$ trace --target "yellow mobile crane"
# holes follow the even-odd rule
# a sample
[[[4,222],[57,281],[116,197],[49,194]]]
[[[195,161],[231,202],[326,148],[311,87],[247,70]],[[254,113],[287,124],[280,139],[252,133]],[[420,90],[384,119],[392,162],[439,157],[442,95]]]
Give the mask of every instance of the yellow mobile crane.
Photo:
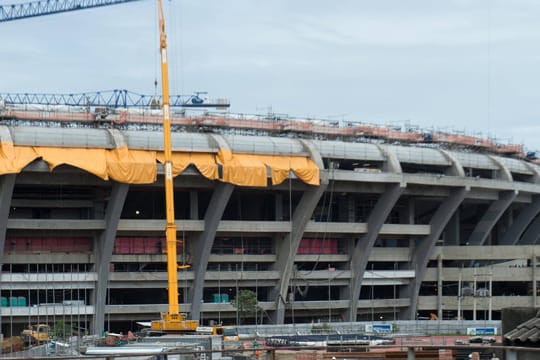
[[[157,0],[159,22],[162,88],[162,94],[163,102],[162,106],[163,118],[164,150],[164,168],[165,184],[166,226],[167,265],[168,281],[168,298],[169,312],[161,314],[161,320],[156,320],[151,322],[151,331],[176,332],[195,332],[199,324],[197,320],[186,320],[179,311],[178,290],[178,282],[177,273],[179,268],[186,268],[187,266],[178,266],[177,261],[177,241],[176,234],[177,230],[175,222],[174,205],[174,192],[172,172],[172,151],[170,121],[170,110],[168,80],[168,66],[167,47],[164,15],[161,0]]]

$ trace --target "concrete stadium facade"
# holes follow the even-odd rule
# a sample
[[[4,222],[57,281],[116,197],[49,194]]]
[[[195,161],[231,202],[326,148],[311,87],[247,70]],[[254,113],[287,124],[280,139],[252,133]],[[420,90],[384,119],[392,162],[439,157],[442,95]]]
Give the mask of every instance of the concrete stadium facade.
[[[211,152],[227,149],[237,153],[309,156],[320,169],[320,186],[307,185],[293,176],[279,186],[243,187],[207,179],[191,167],[175,178],[176,216],[180,243],[179,262],[191,264],[191,268],[178,272],[182,311],[205,324],[212,322],[236,323],[240,315],[230,302],[239,290],[248,289],[256,292],[262,312],[244,319],[243,323],[281,323],[332,321],[407,320],[437,315],[439,319],[498,319],[504,306],[537,306],[537,259],[540,222],[540,166],[521,160],[469,151],[419,146],[231,134],[174,132],[172,151]],[[17,174],[5,174],[0,177],[0,295],[7,301],[1,309],[1,332],[7,335],[31,323],[51,322],[61,319],[93,332],[134,329],[134,322],[157,319],[166,310],[166,258],[161,247],[165,221],[162,171],[156,183],[139,185],[106,181],[72,166],[60,166],[51,171],[48,164],[38,158]],[[158,131],[93,128],[41,127],[11,124],[0,128],[1,141],[23,146],[48,146],[113,149],[121,146],[141,150],[162,150],[162,134]]]

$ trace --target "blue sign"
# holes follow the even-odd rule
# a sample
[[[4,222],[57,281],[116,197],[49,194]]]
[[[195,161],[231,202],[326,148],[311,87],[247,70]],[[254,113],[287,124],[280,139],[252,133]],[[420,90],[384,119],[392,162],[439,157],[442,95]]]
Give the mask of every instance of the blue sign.
[[[367,324],[365,330],[367,331],[365,332],[378,333],[391,333],[392,331],[392,325],[390,324]]]
[[[497,328],[495,327],[478,327],[474,328],[467,328],[467,335],[479,336],[482,335],[497,335]]]

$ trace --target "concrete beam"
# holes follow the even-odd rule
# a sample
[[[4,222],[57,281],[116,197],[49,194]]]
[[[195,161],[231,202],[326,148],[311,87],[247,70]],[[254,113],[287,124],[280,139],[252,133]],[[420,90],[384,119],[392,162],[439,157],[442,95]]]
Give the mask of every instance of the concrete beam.
[[[368,227],[368,232],[359,239],[353,251],[351,259],[351,271],[352,271],[350,291],[350,305],[346,315],[347,321],[356,322],[357,314],[358,302],[360,294],[361,286],[368,260],[376,240],[383,225],[394,206],[402,194],[405,188],[406,184],[393,184],[388,186],[387,190],[381,195],[376,204],[367,221]]]
[[[203,299],[204,280],[211,251],[219,223],[235,186],[230,184],[216,182],[217,185],[214,191],[206,212],[204,220],[204,231],[198,235],[193,248],[193,258],[197,260],[193,264],[194,280],[189,292],[189,301],[191,304],[191,319],[196,320],[200,319],[201,300]]]
[[[321,180],[321,185],[317,187],[311,187],[305,191],[299,203],[296,207],[292,218],[290,231],[285,237],[283,241],[278,245],[276,262],[274,266],[280,271],[281,276],[275,288],[271,291],[270,298],[276,302],[276,310],[273,315],[273,322],[276,324],[283,324],[285,316],[285,307],[287,300],[286,298],[290,279],[293,271],[293,267],[296,253],[304,232],[305,228],[326,188],[328,183]]]
[[[125,201],[129,187],[127,184],[113,183],[111,195],[107,205],[105,216],[106,227],[100,235],[95,248],[95,270],[97,274],[97,281],[93,299],[94,303],[95,313],[93,328],[93,334],[100,334],[104,331],[105,309],[105,305],[109,276],[109,267],[117,231],[118,224]]]
[[[13,190],[15,182],[16,174],[9,174],[0,176],[0,272],[1,274],[2,263],[3,265],[4,256],[5,240],[10,209]]]
[[[522,235],[533,220],[540,212],[540,195],[533,196],[532,202],[521,211],[510,227],[506,232],[498,245],[515,245],[519,242]]]
[[[475,227],[467,241],[468,245],[484,245],[487,238],[503,214],[512,203],[517,196],[518,192],[516,191],[504,191],[499,194],[499,199],[491,203],[489,207]]]
[[[452,190],[449,195],[440,205],[432,217],[430,223],[432,230],[431,234],[418,242],[413,253],[411,264],[415,271],[416,276],[414,280],[405,288],[406,294],[399,297],[409,297],[411,300],[411,304],[406,310],[401,312],[400,316],[404,319],[415,320],[420,287],[425,275],[427,269],[427,265],[431,257],[434,250],[436,241],[439,239],[448,222],[465,198],[469,190],[468,188],[458,188]]]

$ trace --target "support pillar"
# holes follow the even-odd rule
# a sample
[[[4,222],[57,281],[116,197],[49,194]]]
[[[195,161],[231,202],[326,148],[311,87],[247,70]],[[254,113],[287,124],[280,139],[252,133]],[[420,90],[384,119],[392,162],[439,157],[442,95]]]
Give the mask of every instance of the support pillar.
[[[364,272],[374,245],[380,231],[385,221],[406,187],[405,183],[389,184],[378,200],[367,221],[368,232],[358,240],[351,257],[351,270],[350,303],[346,318],[352,322],[356,321],[358,304]]]
[[[196,320],[200,319],[201,302],[203,299],[203,293],[204,283],[208,262],[215,237],[216,232],[224,211],[228,203],[234,188],[231,184],[218,182],[215,189],[207,209],[204,220],[204,230],[197,238],[193,247],[193,258],[197,260],[193,264],[194,278],[189,293],[189,301],[191,304],[191,319]]]
[[[193,220],[198,220],[199,216],[199,210],[198,193],[195,191],[191,191],[190,194],[190,219]]]
[[[94,293],[94,302],[95,314],[93,328],[93,333],[98,335],[102,333],[104,329],[105,311],[105,306],[110,270],[109,266],[111,259],[118,225],[129,187],[127,184],[113,183],[110,199],[107,205],[105,216],[105,229],[99,237],[95,249],[95,270],[97,274],[97,281]]]
[[[518,194],[518,191],[504,191],[499,193],[499,199],[492,202],[488,209],[477,224],[467,241],[470,246],[481,246],[485,244],[487,238],[501,217],[512,203]]]
[[[443,305],[442,301],[443,291],[443,258],[442,254],[439,254],[437,258],[437,314],[439,321],[444,319],[443,318]]]
[[[327,187],[328,181],[323,182],[322,177],[323,173],[321,171],[321,185],[317,187],[310,187],[304,193],[294,212],[291,222],[291,230],[285,237],[277,249],[277,257],[275,267],[279,270],[281,275],[276,286],[271,292],[270,296],[276,303],[276,310],[273,315],[273,322],[276,324],[283,324],[285,317],[285,307],[287,300],[287,294],[296,254],[306,226],[310,219],[320,199]]]
[[[440,237],[448,222],[464,199],[470,188],[457,188],[450,191],[447,198],[445,198],[432,217],[430,222],[431,230],[430,234],[416,244],[412,258],[411,266],[415,271],[415,278],[409,283],[405,289],[406,293],[404,297],[409,297],[410,301],[410,306],[399,315],[404,319],[415,320],[420,287],[426,273],[427,265],[432,254],[436,242]]]
[[[540,195],[535,195],[532,199],[531,203],[524,208],[519,214],[518,216],[504,235],[499,245],[514,245],[518,244],[521,237],[531,222],[540,212]]]
[[[525,232],[518,242],[517,245],[533,245],[537,244],[539,239],[540,239],[540,213],[530,225]]]

